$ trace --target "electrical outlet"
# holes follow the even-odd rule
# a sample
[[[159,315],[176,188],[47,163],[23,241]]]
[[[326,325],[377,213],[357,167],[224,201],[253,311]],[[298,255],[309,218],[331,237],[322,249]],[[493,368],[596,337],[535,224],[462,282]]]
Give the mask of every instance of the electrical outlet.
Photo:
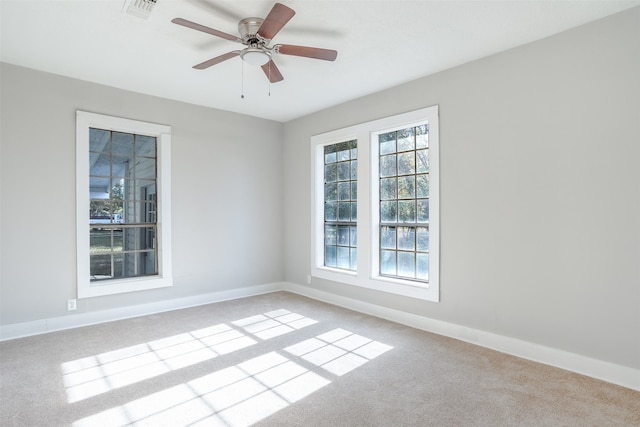
[[[71,299],[67,300],[67,311],[72,311],[76,310],[77,306],[77,300],[75,299]]]
[[[312,280],[312,279],[311,275],[307,275],[307,284],[311,284]]]

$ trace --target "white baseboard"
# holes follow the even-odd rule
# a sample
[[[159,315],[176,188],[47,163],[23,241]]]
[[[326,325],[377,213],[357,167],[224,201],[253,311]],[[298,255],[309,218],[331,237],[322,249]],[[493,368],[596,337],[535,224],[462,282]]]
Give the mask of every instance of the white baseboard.
[[[442,321],[381,306],[337,295],[324,291],[292,283],[285,283],[284,290],[314,299],[395,322],[426,331],[449,337],[519,357],[570,371],[612,383],[635,390],[640,391],[640,370],[533,343]]]
[[[527,359],[599,379],[635,390],[640,391],[640,370],[599,360],[525,341],[397,310],[341,296],[317,289],[288,282],[278,282],[262,285],[217,292],[194,296],[133,306],[87,313],[82,313],[16,324],[0,325],[0,341],[57,331],[174,310],[269,293],[283,290],[300,295],[416,328]]]
[[[278,282],[211,293],[144,304],[85,313],[77,313],[64,316],[14,324],[0,325],[0,341],[13,339],[96,324],[174,310],[241,298],[279,291],[284,289],[284,283]]]

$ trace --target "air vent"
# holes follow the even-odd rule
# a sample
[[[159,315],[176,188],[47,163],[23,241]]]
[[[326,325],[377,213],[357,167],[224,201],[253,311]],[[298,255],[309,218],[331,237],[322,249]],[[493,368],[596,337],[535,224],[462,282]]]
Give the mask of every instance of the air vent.
[[[123,10],[123,12],[132,15],[145,19],[147,19],[151,12],[157,1],[158,0],[125,0]]]

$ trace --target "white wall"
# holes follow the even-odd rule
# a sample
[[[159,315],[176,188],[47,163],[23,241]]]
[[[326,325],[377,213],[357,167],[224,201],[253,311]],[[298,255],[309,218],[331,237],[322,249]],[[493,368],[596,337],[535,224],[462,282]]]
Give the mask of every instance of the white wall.
[[[283,277],[282,184],[282,124],[274,122],[142,95],[6,64],[1,64],[1,225],[0,324],[4,325],[62,316],[71,316],[113,308],[173,299],[281,281]],[[66,313],[66,300],[76,296],[75,257],[75,109],[172,125],[172,214],[174,287],[165,289],[78,300],[77,312]]]
[[[334,294],[409,312],[634,368],[640,368],[640,8],[634,9],[552,37],[329,109],[285,124],[285,257],[286,281],[303,285],[310,270],[310,136],[330,130],[436,104],[440,105],[441,183],[441,303],[431,303],[315,279],[311,286]]]

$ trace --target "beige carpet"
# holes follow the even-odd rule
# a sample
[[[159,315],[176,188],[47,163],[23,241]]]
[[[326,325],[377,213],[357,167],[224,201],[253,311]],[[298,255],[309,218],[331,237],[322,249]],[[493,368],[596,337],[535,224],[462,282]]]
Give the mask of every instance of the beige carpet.
[[[124,425],[175,426],[593,426],[640,426],[640,393],[596,380],[283,292],[159,314],[0,343],[1,404],[0,426],[120,426]]]

